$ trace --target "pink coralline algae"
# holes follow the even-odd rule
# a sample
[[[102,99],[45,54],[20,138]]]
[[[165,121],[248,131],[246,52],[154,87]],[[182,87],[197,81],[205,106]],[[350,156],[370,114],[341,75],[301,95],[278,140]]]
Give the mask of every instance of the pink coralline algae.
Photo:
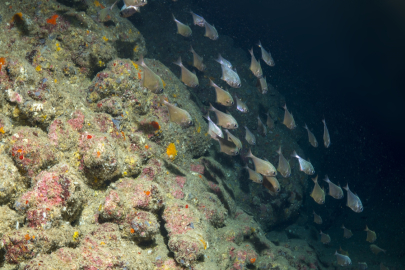
[[[29,128],[25,127],[17,130],[17,132],[12,136],[13,144],[9,152],[17,167],[23,171],[27,172],[28,176],[32,177],[41,169],[53,164],[57,161],[55,154],[55,149],[51,148],[50,142],[46,136],[43,131],[37,128]]]
[[[202,165],[195,164],[191,164],[190,167],[191,167],[190,170],[198,173],[203,175],[204,173],[204,166]]]
[[[81,131],[83,127],[84,121],[85,116],[84,115],[82,111],[78,110],[76,110],[76,111],[72,113],[71,119],[67,121],[72,128],[77,131]]]
[[[82,199],[81,191],[77,191],[77,187],[82,182],[72,174],[68,165],[61,164],[54,167],[48,171],[43,171],[32,180],[33,189],[25,193],[15,202],[14,206],[16,210],[22,213],[26,213],[26,217],[28,222],[28,226],[33,228],[40,227],[48,227],[55,226],[62,220],[68,221],[73,220],[81,209]]]

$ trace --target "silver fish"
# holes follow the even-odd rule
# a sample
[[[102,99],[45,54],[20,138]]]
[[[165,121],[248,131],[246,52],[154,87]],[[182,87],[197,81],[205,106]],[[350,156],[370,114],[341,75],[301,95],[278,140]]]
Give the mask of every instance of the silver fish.
[[[222,71],[222,75],[221,79],[228,83],[231,87],[238,88],[242,87],[241,86],[241,81],[237,73],[233,70],[228,67],[229,66],[223,65],[221,64]]]
[[[324,233],[321,231],[320,232],[321,238],[321,242],[324,244],[329,244],[331,241],[331,239],[329,235]]]
[[[326,175],[325,179],[323,180],[329,184],[329,195],[336,199],[340,199],[344,197],[343,191],[341,187],[335,184],[330,181],[327,175]]]
[[[227,60],[220,55],[222,54],[218,54],[218,59],[214,60],[216,61],[220,64],[222,65],[226,65],[228,68],[232,69],[233,67],[231,63],[229,63],[231,62]]]
[[[324,125],[324,133],[323,137],[324,143],[324,145],[327,149],[330,145],[330,138],[327,126],[326,125],[325,119],[322,120],[322,121]]]
[[[268,161],[266,160],[261,159],[253,155],[250,149],[249,150],[246,156],[247,157],[251,158],[255,166],[255,171],[265,176],[276,176],[277,174],[275,167]]]
[[[285,111],[283,123],[287,128],[291,129],[295,129],[296,127],[295,121],[292,114],[288,111],[286,104],[283,107]]]
[[[317,176],[314,178],[311,179],[313,180],[315,185],[314,186],[312,193],[310,195],[314,200],[316,203],[320,204],[324,204],[325,202],[325,195],[324,191],[319,185],[317,180],[318,178],[318,176]]]
[[[256,139],[254,135],[247,127],[246,125],[245,127],[246,131],[245,138],[247,142],[251,145],[256,145]]]
[[[270,114],[268,113],[267,112],[266,117],[267,115],[266,124],[269,129],[273,129],[274,127],[274,123],[273,119],[272,119]]]
[[[266,77],[262,77],[258,78],[258,79],[260,87],[260,89],[259,89],[261,93],[262,94],[266,94],[268,91],[268,87],[266,79]]]
[[[209,114],[206,114],[208,115],[203,117],[208,120],[209,124],[208,131],[207,133],[211,136],[211,138],[215,139],[217,136],[221,138],[224,138],[223,132],[222,132],[221,128],[216,125],[211,119],[209,116]]]
[[[199,85],[199,81],[195,73],[190,71],[182,64],[181,57],[179,57],[179,58],[176,62],[172,62],[180,67],[181,67],[181,81],[186,85],[193,88]]]
[[[217,124],[222,127],[228,129],[234,129],[238,128],[238,124],[234,117],[231,115],[227,113],[224,113],[218,110],[211,105],[213,104],[210,104],[210,106],[209,110],[214,112],[216,114],[218,123]]]
[[[244,168],[245,169],[248,171],[249,175],[249,179],[256,183],[257,183],[261,184],[263,181],[263,176],[255,171],[251,169],[246,165]]]
[[[259,78],[263,76],[262,67],[261,69],[260,61],[257,61],[255,57],[253,52],[253,48],[252,47],[250,51],[249,49],[249,53],[251,54],[251,61],[250,70],[252,71],[253,75]]]
[[[337,253],[337,252],[336,250],[334,255],[337,257],[337,264],[341,266],[347,266],[352,264],[351,260],[348,256]]]
[[[344,238],[348,238],[347,239],[353,236],[353,233],[351,232],[352,231],[344,227],[346,226],[342,225],[341,227],[344,231]]]
[[[216,102],[225,106],[232,106],[234,103],[234,101],[232,97],[229,92],[221,88],[217,85],[210,79],[209,78],[210,84],[210,86],[214,87],[214,88],[216,92]]]
[[[141,55],[137,64],[143,67],[143,75],[141,81],[143,86],[150,90],[152,92],[156,94],[159,94],[163,92],[163,82],[161,78],[156,74],[145,64],[143,56]]]
[[[296,157],[298,159],[300,166],[300,170],[304,172],[304,173],[308,175],[312,175],[316,172],[315,171],[312,165],[309,161],[304,160],[304,159],[297,155],[297,154],[295,150],[292,155],[292,157]]]
[[[314,223],[319,224],[319,225],[323,223],[322,218],[318,215],[314,212],[316,211],[313,211],[314,219]]]
[[[184,127],[185,127],[189,126],[193,124],[192,119],[190,115],[187,111],[180,108],[179,108],[163,99],[162,98],[162,103],[166,105],[168,108],[170,121],[174,122]]]
[[[248,113],[249,111],[247,105],[235,94],[234,94],[236,102],[236,106],[237,110],[238,110],[243,113]]]
[[[233,142],[222,138],[218,137],[215,139],[219,142],[220,148],[220,152],[222,152],[228,155],[233,156],[238,155],[240,150]]]
[[[279,160],[277,170],[281,175],[285,178],[289,177],[291,174],[291,170],[289,162],[286,160],[282,153],[281,147],[281,145],[277,151],[277,152],[279,155]]]
[[[272,196],[277,195],[277,193],[281,190],[279,182],[276,177],[270,176],[263,176],[263,183],[264,187],[266,187],[269,191],[269,192]]]
[[[361,201],[359,197],[352,192],[349,188],[348,183],[344,188],[347,192],[347,206],[353,210],[354,212],[359,213],[363,211],[363,206]]]
[[[191,47],[190,51],[193,55],[193,66],[199,70],[202,71],[204,71],[206,67],[203,63],[203,58],[198,55],[194,50],[192,46]]]
[[[190,10],[191,15],[192,14],[194,25],[201,26],[199,27],[204,27],[205,25],[205,19],[202,17],[194,13]]]
[[[307,131],[310,144],[314,147],[317,147],[318,145],[318,143],[314,135],[309,129],[305,123],[304,129],[305,128]]]
[[[275,64],[275,63],[269,51],[268,53],[263,47],[260,41],[259,40],[258,46],[261,48],[262,58],[265,63],[270,66],[274,66]]]
[[[227,133],[227,138],[228,140],[233,142],[238,148],[240,150],[242,149],[242,145],[241,141],[237,137],[232,134],[226,129],[225,128],[226,135]]]
[[[215,27],[212,25],[210,25],[206,20],[204,24],[205,28],[205,35],[203,36],[207,37],[212,40],[217,40],[219,36],[217,31]]]
[[[192,31],[190,27],[189,26],[184,24],[177,20],[173,14],[172,15],[174,21],[175,21],[177,28],[177,33],[185,37],[188,37],[192,35]]]

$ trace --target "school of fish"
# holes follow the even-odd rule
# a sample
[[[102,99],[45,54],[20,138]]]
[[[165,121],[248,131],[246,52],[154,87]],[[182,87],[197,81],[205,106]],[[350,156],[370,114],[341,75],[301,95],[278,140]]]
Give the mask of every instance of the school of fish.
[[[242,150],[242,141],[229,131],[240,127],[229,111],[224,112],[216,108],[211,104],[205,117],[208,122],[208,129],[207,133],[211,138],[219,143],[220,152],[233,156],[241,154]],[[250,168],[247,163],[244,168],[248,174],[248,179],[255,183],[263,186],[271,195],[276,196],[281,188],[276,176],[278,171],[284,179],[291,176],[290,162],[283,156],[281,144],[277,151],[279,158],[277,168],[265,158],[260,158],[253,155],[250,148],[244,156],[251,159],[255,169]],[[257,85],[260,93],[264,94],[268,93],[268,85],[261,66],[260,60],[272,68],[276,65],[272,56],[259,41],[257,45],[261,50],[261,59],[256,59],[253,49],[248,50],[251,57],[250,70],[257,79]],[[246,102],[239,98],[237,93],[231,93],[217,85],[214,81],[210,79],[210,86],[214,89],[216,96],[215,103],[231,109],[236,104],[236,110],[243,114],[249,112]],[[143,73],[141,81],[143,86],[155,94],[162,94],[164,89],[163,80],[147,66],[141,56],[137,64],[142,67]],[[172,104],[166,98],[160,97],[161,103],[167,107],[170,121],[186,128],[194,124],[192,118],[187,111]],[[219,54],[215,61],[220,64],[222,72],[221,79],[236,90],[241,87],[241,80],[235,68],[230,62]],[[190,88],[199,87],[199,81],[196,71],[191,71],[183,65],[181,57],[173,63],[181,68],[181,81]],[[209,24],[203,17],[190,11],[194,25],[205,28],[204,36],[214,41],[218,39],[219,35],[214,25]],[[119,14],[123,17],[129,17],[147,4],[147,0],[124,0],[124,5]],[[364,210],[360,197],[351,191],[348,184],[343,188],[346,192],[347,206],[356,213],[360,213]],[[257,133],[263,136],[267,136],[267,128],[269,132],[276,127],[271,115],[267,112],[265,125],[258,115]],[[326,204],[325,191],[318,183],[318,176],[315,176],[313,189],[310,195],[317,204]],[[290,156],[297,158],[300,171],[308,175],[315,175],[315,170],[310,161],[303,158],[294,151]],[[328,195],[335,199],[341,199],[345,196],[340,185],[332,182],[326,175],[324,180],[328,185]],[[177,33],[186,38],[192,36],[192,29],[186,24],[178,21],[173,13],[173,19],[177,28]],[[284,118],[282,122],[291,131],[297,127],[293,115],[287,108],[286,103],[283,107],[284,111]],[[201,56],[191,46],[190,51],[193,55],[193,67],[200,72],[204,72],[206,67]],[[351,259],[341,250],[335,253],[337,264],[341,266],[348,266],[352,264]],[[323,121],[323,143],[325,148],[329,148],[331,144],[330,135],[324,118]],[[253,132],[245,125],[245,141],[252,146],[256,145],[256,138]],[[307,130],[309,145],[318,148],[318,142],[314,134],[305,123],[304,129]],[[373,243],[377,240],[377,234],[366,226],[365,231],[367,232],[366,241]],[[323,244],[328,244],[332,241],[329,235],[320,231],[320,239]],[[99,20],[103,21],[116,3],[109,8],[105,8],[99,15]],[[370,244],[370,250],[375,254],[387,252],[374,244]],[[351,238],[354,234],[342,224],[343,238]],[[323,223],[322,217],[313,211],[314,223],[319,225]],[[364,262],[359,262],[359,268],[366,269],[368,265]],[[211,119],[209,112],[213,112],[216,117],[216,122]]]

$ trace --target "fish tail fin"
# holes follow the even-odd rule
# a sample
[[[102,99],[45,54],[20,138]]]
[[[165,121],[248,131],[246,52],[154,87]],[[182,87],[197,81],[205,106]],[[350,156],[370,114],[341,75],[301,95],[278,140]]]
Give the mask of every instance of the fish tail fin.
[[[366,229],[365,227],[364,231],[369,231],[369,229],[367,225],[366,224]]]
[[[345,229],[345,226],[342,224],[341,228],[344,229]]]
[[[311,178],[315,184],[318,182],[317,178],[318,180],[318,176],[317,174],[315,178]]]
[[[330,182],[329,177],[328,179],[328,175],[325,175],[325,177],[324,181],[328,183]]]
[[[322,120],[323,124],[327,125],[326,124],[326,122],[324,116]]]
[[[281,144],[279,148],[276,152],[277,152],[280,156],[282,152],[281,151]]]
[[[296,152],[295,149],[291,155],[293,157],[299,158],[299,157]]]
[[[287,110],[287,107],[285,103],[283,106],[282,106],[284,110]]]
[[[177,22],[177,20],[172,12],[172,17],[175,22]]]
[[[144,60],[144,58],[142,54],[141,56],[140,54],[139,59],[140,60],[136,61],[136,64],[143,66],[145,65]]]
[[[337,250],[336,250],[334,255],[339,255],[337,252]]]
[[[209,114],[209,113],[208,111],[206,115],[203,115],[203,117],[209,121],[211,120]]]
[[[211,103],[210,104],[209,102],[210,106],[209,110],[211,111],[215,111],[216,110]]]
[[[190,52],[195,53],[194,49],[193,48],[191,44],[190,46]]]
[[[257,44],[258,47],[262,48],[262,45],[260,39]]]
[[[159,98],[159,102],[162,104],[167,104],[168,103],[165,98],[165,96],[161,95]]]
[[[216,59],[215,59],[218,63],[222,64],[222,59],[223,59],[221,55],[222,54],[218,54],[218,58]]]
[[[246,155],[246,157],[253,157],[250,147]]]
[[[253,52],[253,47],[249,50],[248,50],[251,55],[253,56],[254,55]]]
[[[304,129],[308,130],[308,128],[306,124],[305,122]]]
[[[349,190],[348,182],[345,187],[343,187],[346,191],[350,191]]]
[[[175,64],[181,67],[183,66],[182,61],[180,56],[177,61],[173,62]]]

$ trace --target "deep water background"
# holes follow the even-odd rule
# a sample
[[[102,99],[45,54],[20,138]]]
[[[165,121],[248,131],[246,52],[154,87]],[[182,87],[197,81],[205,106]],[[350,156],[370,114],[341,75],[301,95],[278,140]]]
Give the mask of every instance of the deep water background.
[[[403,223],[405,219],[405,207],[403,197],[405,190],[404,178],[405,140],[405,2],[392,0],[376,1],[302,1],[288,0],[220,1],[194,0],[210,21],[217,26],[219,33],[225,33],[233,38],[236,45],[248,50],[258,39],[269,48],[276,62],[276,68],[263,71],[276,81],[279,77],[290,80],[291,88],[279,89],[295,112],[301,116],[313,130],[319,142],[322,138],[322,117],[325,116],[331,136],[332,145],[328,150],[309,148],[306,140],[301,142],[302,147],[315,163],[321,178],[327,173],[333,181],[337,181],[344,185],[349,182],[350,188],[359,194],[365,207],[364,213],[356,214],[346,211],[334,211],[335,203],[328,199],[323,211],[336,214],[334,227],[338,228],[343,222],[354,231],[362,231],[366,225],[373,226],[379,237],[378,245],[385,248],[395,256],[402,257],[405,253]]]

